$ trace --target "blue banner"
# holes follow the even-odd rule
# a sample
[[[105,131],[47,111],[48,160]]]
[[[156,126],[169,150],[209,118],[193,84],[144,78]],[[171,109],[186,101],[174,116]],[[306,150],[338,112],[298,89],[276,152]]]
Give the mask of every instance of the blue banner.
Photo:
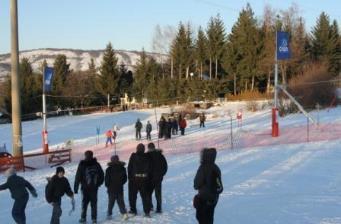
[[[290,59],[291,55],[289,44],[289,36],[288,32],[279,32],[278,30],[277,35],[277,47],[276,51],[277,55],[277,60],[281,60]]]
[[[53,68],[49,67],[45,67],[44,72],[44,88],[45,92],[50,92],[52,87],[52,80],[54,72]]]

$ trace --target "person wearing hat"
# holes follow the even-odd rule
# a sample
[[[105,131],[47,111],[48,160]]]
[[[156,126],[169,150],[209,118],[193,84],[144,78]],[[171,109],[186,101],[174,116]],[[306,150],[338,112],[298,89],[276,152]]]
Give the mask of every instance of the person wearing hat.
[[[146,130],[146,136],[147,140],[151,140],[151,136],[152,126],[150,122],[151,121],[147,121]]]
[[[97,161],[97,159],[93,157],[93,152],[89,150],[84,153],[85,159],[81,160],[78,166],[75,178],[74,187],[74,193],[76,194],[78,193],[79,185],[81,185],[82,196],[82,206],[81,217],[78,223],[86,223],[87,209],[90,202],[91,205],[91,213],[92,223],[95,224],[97,223],[97,202],[98,188],[103,184],[104,180],[104,174],[103,170],[101,166]]]
[[[157,203],[156,209],[156,213],[161,213],[162,211],[162,181],[165,174],[167,173],[168,165],[166,160],[160,149],[156,149],[154,143],[152,143],[152,142],[148,144],[148,150],[147,155],[149,156],[151,164],[152,170],[151,169],[150,184],[150,190],[149,188],[150,195],[151,209],[153,208],[152,199],[152,194],[154,190],[155,192],[155,196]]]
[[[128,186],[129,195],[130,211],[131,214],[136,215],[137,213],[136,205],[137,195],[139,191],[142,199],[143,209],[146,217],[150,217],[150,209],[149,182],[151,166],[150,161],[145,151],[145,147],[142,143],[138,143],[136,150],[136,153],[132,153],[129,160],[128,167],[128,177],[129,181]]]
[[[29,190],[33,197],[37,197],[37,193],[34,187],[26,180],[22,177],[16,175],[16,171],[14,167],[10,167],[5,173],[7,177],[7,182],[1,185],[0,186],[0,191],[4,190],[9,189],[11,196],[14,200],[14,202],[12,210],[12,216],[16,223],[21,224],[25,224],[26,222],[25,210],[29,197],[29,195],[27,189]]]
[[[65,193],[66,194],[71,198],[71,202],[74,208],[75,201],[74,200],[74,195],[71,189],[70,184],[68,180],[64,175],[65,175],[65,171],[63,167],[60,166],[56,168],[56,172],[54,176],[51,177],[53,178],[47,178],[48,182],[48,183],[45,190],[45,194],[47,202],[51,204],[53,208],[52,213],[50,224],[59,224],[60,222],[60,218],[62,214],[61,203],[61,199]]]
[[[112,217],[112,210],[116,200],[120,210],[120,212],[122,215],[122,220],[127,220],[128,218],[127,212],[124,201],[124,194],[123,187],[124,185],[127,181],[127,175],[126,171],[125,164],[124,162],[120,161],[118,155],[112,155],[111,160],[108,164],[108,168],[106,169],[105,176],[105,186],[107,187],[108,197],[108,206],[107,217],[109,221]]]

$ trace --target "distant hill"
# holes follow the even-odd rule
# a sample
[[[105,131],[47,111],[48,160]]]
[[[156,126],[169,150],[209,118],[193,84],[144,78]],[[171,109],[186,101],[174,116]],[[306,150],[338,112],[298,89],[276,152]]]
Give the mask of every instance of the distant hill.
[[[32,64],[34,71],[38,71],[44,59],[47,61],[48,65],[52,66],[55,59],[57,55],[62,54],[66,55],[68,63],[70,63],[70,68],[76,71],[83,71],[88,69],[88,62],[89,64],[92,57],[95,62],[97,69],[100,65],[102,60],[104,50],[90,50],[68,49],[58,49],[48,48],[46,49],[39,49],[33,50],[21,51],[19,56],[20,58],[27,57]],[[118,60],[118,64],[124,63],[129,70],[133,70],[133,66],[138,62],[140,52],[136,51],[115,50]],[[2,54],[0,57],[0,81],[5,76],[10,73],[10,54]],[[156,59],[158,58],[158,54],[154,53],[146,53]]]

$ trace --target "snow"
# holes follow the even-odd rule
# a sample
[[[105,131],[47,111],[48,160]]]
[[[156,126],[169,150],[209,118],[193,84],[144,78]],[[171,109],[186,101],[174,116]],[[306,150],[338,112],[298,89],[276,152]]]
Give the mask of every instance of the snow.
[[[20,52],[19,56],[20,60],[23,58],[28,58],[32,65],[34,71],[39,71],[44,60],[45,59],[48,65],[52,66],[56,57],[61,54],[65,55],[67,58],[67,62],[70,63],[70,69],[77,71],[79,70],[84,71],[88,69],[91,58],[93,58],[96,67],[99,68],[101,64],[104,50],[90,50],[68,49],[36,49],[34,50],[29,50]],[[118,59],[118,65],[123,62],[129,70],[133,70],[137,62],[140,57],[138,52],[133,51],[115,50],[116,55]],[[10,54],[4,54],[0,56],[0,78],[10,73]],[[158,54],[152,53],[147,53],[147,55],[154,57],[159,62]]]
[[[271,119],[269,108],[256,112],[246,112],[245,102],[229,103],[206,110],[207,117],[206,128],[200,129],[197,120],[191,120],[185,136],[176,136],[169,140],[160,140],[159,144],[168,161],[169,168],[163,183],[163,213],[160,215],[152,213],[152,218],[143,218],[140,197],[137,206],[139,215],[121,223],[117,206],[114,207],[113,220],[106,221],[107,196],[105,187],[100,187],[98,201],[98,219],[101,224],[124,223],[196,223],[195,210],[192,206],[192,199],[195,194],[193,187],[193,179],[199,164],[199,152],[202,147],[218,147],[217,163],[221,170],[224,190],[220,197],[215,214],[215,223],[284,223],[308,223],[331,224],[341,223],[340,207],[341,203],[341,175],[340,171],[341,153],[341,107],[320,111],[319,116],[320,126],[310,125],[311,134],[308,143],[306,136],[306,118],[301,114],[295,114],[279,119],[280,135],[277,139],[270,136]],[[149,119],[153,126],[153,141],[157,144],[154,110],[142,110],[106,114],[102,113],[80,116],[68,116],[48,119],[50,145],[55,147],[72,138],[74,143],[74,163],[65,164],[66,174],[72,186],[77,165],[77,161],[85,150],[92,149],[104,169],[115,148],[104,148],[104,132],[115,124],[119,126],[117,152],[124,161],[128,160],[130,153],[134,151],[137,143],[134,139],[134,123],[139,117],[144,125]],[[49,223],[52,207],[44,199],[45,177],[53,175],[55,169],[46,167],[36,171],[20,173],[38,189],[39,198],[30,198],[26,211],[28,223]],[[40,135],[42,120],[23,122],[25,152],[39,149],[41,142]],[[11,216],[12,201],[9,192],[3,190],[0,194],[0,223],[13,223]],[[69,216],[68,212],[71,207],[68,197],[63,198],[63,215],[60,223],[77,223],[80,216],[81,195],[76,195],[76,211]],[[0,125],[0,143],[5,142],[9,146],[11,129],[9,125]],[[243,110],[243,126],[239,129],[234,119],[238,110]],[[231,147],[229,111],[233,118],[233,149]],[[101,128],[101,145],[95,144],[97,126]],[[156,108],[157,116],[164,112],[169,112],[173,108]],[[125,184],[125,202],[128,209],[127,188]],[[5,182],[5,177],[0,174],[0,183]],[[317,117],[317,112],[312,112],[313,116]],[[141,142],[147,143],[146,139]]]

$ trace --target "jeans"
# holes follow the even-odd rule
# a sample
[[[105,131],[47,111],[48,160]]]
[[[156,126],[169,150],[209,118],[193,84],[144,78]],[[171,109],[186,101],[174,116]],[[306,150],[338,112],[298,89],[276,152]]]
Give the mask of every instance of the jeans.
[[[14,204],[12,210],[12,216],[16,223],[19,224],[24,224],[26,223],[26,219],[25,212],[26,207],[29,197],[28,195],[22,198],[14,200]]]
[[[54,202],[52,204],[53,208],[52,212],[52,216],[51,219],[50,224],[60,224],[60,218],[62,214],[61,203],[61,199],[58,200],[60,201]]]

